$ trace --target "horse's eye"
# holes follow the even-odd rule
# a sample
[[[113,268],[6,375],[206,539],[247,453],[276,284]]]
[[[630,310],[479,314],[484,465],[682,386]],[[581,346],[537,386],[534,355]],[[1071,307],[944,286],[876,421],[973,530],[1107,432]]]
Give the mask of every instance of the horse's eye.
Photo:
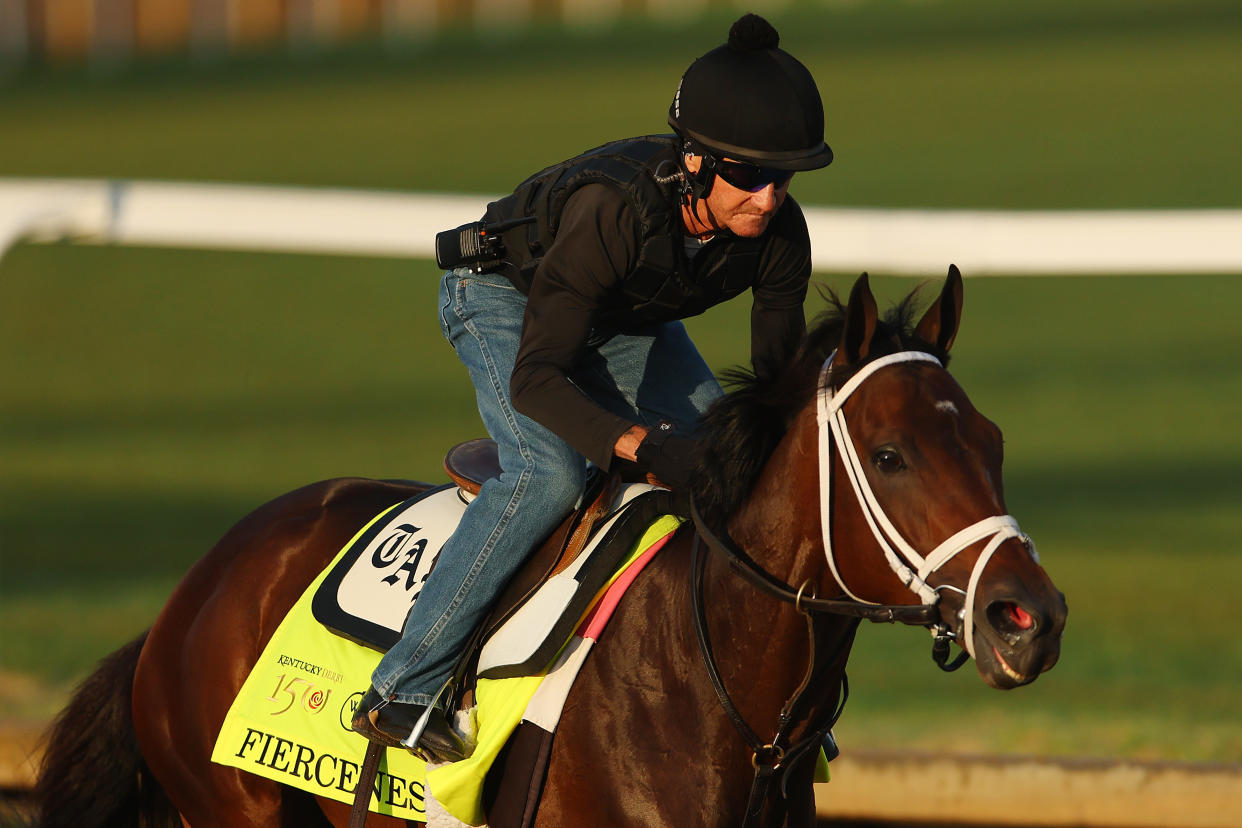
[[[906,467],[903,459],[899,452],[891,448],[882,448],[875,452],[873,459],[874,464],[877,469],[884,473],[894,473],[900,471]]]

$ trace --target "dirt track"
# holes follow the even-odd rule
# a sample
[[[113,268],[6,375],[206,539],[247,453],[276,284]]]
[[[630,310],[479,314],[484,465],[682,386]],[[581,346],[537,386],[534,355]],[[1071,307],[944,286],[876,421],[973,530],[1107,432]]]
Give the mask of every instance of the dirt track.
[[[0,790],[19,790],[29,787],[33,780],[36,753],[42,726],[30,724],[21,725],[0,723]]]
[[[1242,825],[1242,764],[1205,764],[1111,760],[1060,760],[1014,757],[978,757],[854,751],[832,763],[832,783],[818,787],[817,796],[820,818],[890,822],[898,824],[931,823],[1002,826],[1125,826],[1132,828],[1237,828]]]

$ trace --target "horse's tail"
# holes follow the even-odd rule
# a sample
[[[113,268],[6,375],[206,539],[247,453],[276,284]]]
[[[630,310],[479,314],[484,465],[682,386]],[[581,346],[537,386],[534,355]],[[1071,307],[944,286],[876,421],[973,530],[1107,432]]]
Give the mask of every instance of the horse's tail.
[[[96,671],[80,685],[67,707],[58,716],[44,739],[44,756],[35,784],[36,828],[101,828],[181,826],[180,818],[143,759],[134,733],[131,706],[133,681],[138,659],[148,633],[144,633],[103,660]]]

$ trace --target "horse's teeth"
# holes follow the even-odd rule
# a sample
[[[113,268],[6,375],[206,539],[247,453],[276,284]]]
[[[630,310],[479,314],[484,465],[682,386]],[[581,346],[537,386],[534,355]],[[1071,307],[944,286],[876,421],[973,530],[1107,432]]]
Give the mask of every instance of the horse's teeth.
[[[993,652],[1003,671],[1007,676],[1016,681],[1024,681],[1025,677],[1014,670],[1010,667],[995,647],[993,647]]]

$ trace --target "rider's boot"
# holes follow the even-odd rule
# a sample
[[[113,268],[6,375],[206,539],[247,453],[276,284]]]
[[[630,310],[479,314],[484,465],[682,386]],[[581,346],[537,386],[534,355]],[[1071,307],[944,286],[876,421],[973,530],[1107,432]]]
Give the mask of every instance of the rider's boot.
[[[397,702],[383,698],[374,688],[369,688],[360,701],[352,721],[352,729],[371,740],[389,747],[404,747],[425,760],[440,762],[458,761],[468,757],[472,751],[462,738],[454,731],[442,711],[435,707]]]

